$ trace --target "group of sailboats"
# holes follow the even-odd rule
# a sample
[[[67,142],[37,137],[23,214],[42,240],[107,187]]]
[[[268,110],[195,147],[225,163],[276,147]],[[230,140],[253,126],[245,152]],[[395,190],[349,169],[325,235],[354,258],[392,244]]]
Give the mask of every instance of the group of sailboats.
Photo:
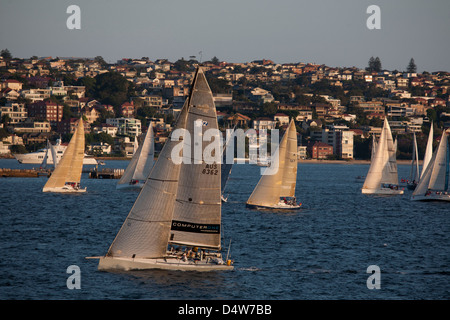
[[[450,152],[448,144],[448,136],[446,131],[444,128],[438,147],[434,152],[430,160],[424,160],[422,175],[421,175],[420,180],[415,189],[410,200],[418,200],[429,201],[433,200],[450,201],[449,178],[449,170]],[[427,146],[427,152],[428,150],[428,144]],[[427,158],[426,154],[425,158]]]
[[[153,130],[151,124],[148,132],[137,150],[117,188],[134,186],[140,188],[140,193],[113,241],[104,256],[91,257],[99,260],[98,270],[131,270],[152,269],[210,271],[226,271],[234,268],[228,253],[225,259],[222,254],[222,222],[221,216],[224,187],[232,166],[217,164],[221,170],[215,170],[219,174],[205,174],[208,163],[203,159],[195,158],[197,143],[181,142],[188,150],[181,149],[183,161],[177,162],[172,159],[174,149],[178,150],[179,140],[169,138],[155,162],[154,156]],[[247,207],[259,209],[298,209],[301,205],[295,198],[297,174],[297,134],[294,121],[291,120],[272,159],[276,171],[271,174],[263,174],[247,202]],[[403,190],[399,190],[396,157],[396,145],[386,118],[381,135],[374,149],[371,165],[362,190],[363,194],[403,194]],[[174,128],[193,133],[197,120],[202,119],[202,134],[209,129],[218,129],[217,116],[212,93],[202,69],[197,68],[191,89]],[[84,151],[84,130],[82,118],[63,157],[44,187],[44,192],[85,192],[79,187]],[[448,193],[449,149],[445,130],[439,146],[434,153],[413,194],[413,200],[450,200]],[[201,141],[202,152],[207,146],[206,141]]]
[[[419,164],[417,142],[415,134],[413,136],[413,158],[411,164],[411,169],[410,176],[407,181],[407,188],[414,191],[410,200],[437,200],[450,201],[449,182],[449,162],[450,158],[449,153],[447,131],[444,129],[438,148],[433,153],[432,149],[433,139],[433,124],[431,124],[429,135],[422,168],[422,173],[420,173]],[[379,141],[373,140],[371,164],[362,189],[363,194],[396,195],[405,193],[399,188],[396,158],[397,145],[393,139],[389,124],[386,118],[385,119],[381,135]]]
[[[384,123],[379,141],[372,147],[372,155],[371,164],[362,189],[362,194],[379,194],[383,195],[404,194],[403,190],[399,188],[398,179],[397,163],[396,158],[397,144],[394,142],[389,124],[385,117]]]

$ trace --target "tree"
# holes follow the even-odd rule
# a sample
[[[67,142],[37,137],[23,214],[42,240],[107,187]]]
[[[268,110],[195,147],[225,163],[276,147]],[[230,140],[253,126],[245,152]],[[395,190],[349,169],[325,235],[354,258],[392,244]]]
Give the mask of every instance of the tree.
[[[8,49],[4,49],[2,50],[1,50],[0,54],[3,58],[7,60],[12,59],[12,56],[9,50]]]
[[[218,65],[220,61],[219,60],[215,55],[211,60],[211,63],[215,64],[213,65]]]
[[[407,72],[410,73],[416,73],[417,69],[417,67],[413,58],[411,58],[409,63],[407,67]]]
[[[371,71],[379,72],[381,71],[382,67],[380,58],[378,57],[374,58],[373,56],[369,59],[368,66],[367,68],[366,66],[366,71],[373,72]]]

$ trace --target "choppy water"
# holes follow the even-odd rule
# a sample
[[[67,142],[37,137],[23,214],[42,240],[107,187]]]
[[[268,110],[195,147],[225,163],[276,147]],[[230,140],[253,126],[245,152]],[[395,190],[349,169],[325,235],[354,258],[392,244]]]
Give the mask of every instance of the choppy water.
[[[259,167],[252,165],[235,165],[227,186],[228,202],[223,205],[223,245],[227,247],[231,238],[231,257],[235,262],[235,271],[220,273],[146,271],[123,273],[97,272],[97,260],[85,260],[86,256],[102,255],[106,252],[134,202],[138,192],[116,191],[117,180],[94,180],[83,174],[81,185],[87,187],[88,193],[77,195],[62,195],[40,192],[47,178],[0,178],[0,299],[254,299],[283,300],[298,299],[448,299],[450,295],[450,235],[450,205],[446,203],[409,201],[411,191],[405,190],[404,196],[384,197],[361,195],[362,181],[355,181],[355,177],[367,173],[368,165],[318,164],[300,164],[296,194],[303,205],[300,211],[288,213],[261,212],[245,209],[245,203],[259,179]],[[81,271],[81,289],[69,290],[66,285],[67,267],[77,264]],[[369,290],[366,283],[369,276],[367,269],[372,264],[380,267],[380,289]],[[14,160],[0,160],[0,167],[24,168],[32,165],[20,165]],[[127,161],[108,161],[106,167],[125,168]],[[399,165],[399,177],[407,177],[410,166]]]

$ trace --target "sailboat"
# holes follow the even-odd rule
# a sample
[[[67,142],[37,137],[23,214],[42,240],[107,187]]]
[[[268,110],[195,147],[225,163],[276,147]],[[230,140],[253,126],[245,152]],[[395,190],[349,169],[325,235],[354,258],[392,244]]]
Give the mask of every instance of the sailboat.
[[[418,150],[416,136],[414,132],[413,135],[413,151],[412,156],[411,169],[409,177],[407,181],[407,188],[410,190],[414,190],[416,187],[418,183],[420,176],[419,164],[418,155]]]
[[[82,171],[85,145],[85,136],[83,120],[80,118],[78,125],[61,159],[45,185],[42,192],[72,193],[86,192],[86,188],[80,188],[80,183]]]
[[[445,128],[444,130],[438,147],[435,151],[425,171],[412,195],[411,200],[421,200],[425,201],[429,200],[450,201],[449,178],[449,164],[450,158],[447,134]]]
[[[433,123],[432,121],[430,128],[428,139],[422,167],[422,172],[420,177],[422,177],[424,174],[428,165],[429,164],[433,154],[433,138],[434,134],[433,127]]]
[[[301,207],[301,203],[296,203],[295,192],[297,173],[297,134],[294,120],[292,119],[282,139],[278,148],[278,160],[276,156],[273,165],[278,168],[277,172],[271,175],[267,174],[262,176],[248,200],[246,204],[247,208],[260,209],[297,209]]]
[[[151,122],[150,125],[143,141],[138,147],[124,173],[118,183],[116,187],[117,189],[132,188],[142,188],[153,166],[154,162],[154,139],[153,126]]]
[[[53,163],[53,168],[56,168],[58,163],[58,159],[56,155],[56,151],[54,146],[47,140],[47,146],[45,150],[45,153],[43,161],[42,159],[41,167],[43,168],[47,168],[49,165],[49,158],[50,160],[49,151],[53,159],[56,159],[56,161],[52,161]]]
[[[198,147],[183,135],[183,141],[168,139],[164,146],[131,210],[105,256],[92,258],[99,258],[98,270],[116,270],[163,269],[169,270],[216,271],[230,270],[234,268],[227,255],[226,263],[222,258],[221,247],[221,187],[220,162],[208,165],[203,159],[193,158],[197,152],[191,152]],[[195,126],[198,131],[198,120],[201,120],[200,130],[204,133],[207,129],[218,129],[217,116],[212,94],[203,71],[200,66],[196,71],[189,95],[178,118],[173,134],[183,129],[193,136]],[[179,150],[179,143],[183,144],[182,156],[184,160],[179,162],[172,159],[172,150]],[[208,142],[204,141],[199,143],[205,151]]]
[[[399,194],[403,194],[404,191],[398,188],[398,177],[396,157],[396,145],[393,140],[389,124],[386,118],[385,119],[381,135],[376,147],[376,152],[371,160],[371,164],[362,189],[362,194],[383,194],[388,195]]]

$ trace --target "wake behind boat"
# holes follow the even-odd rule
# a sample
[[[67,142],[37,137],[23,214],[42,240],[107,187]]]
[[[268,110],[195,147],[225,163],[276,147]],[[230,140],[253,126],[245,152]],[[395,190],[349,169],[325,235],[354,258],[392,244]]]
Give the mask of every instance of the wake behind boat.
[[[263,175],[246,203],[247,207],[253,209],[272,209],[293,210],[298,209],[302,206],[296,202],[295,193],[297,174],[297,134],[294,120],[292,119],[284,135],[278,148],[275,152],[278,152],[278,157],[275,157],[274,164],[278,169],[276,173]]]
[[[205,166],[212,166],[203,160],[194,159],[196,146],[170,138],[165,144],[152,170],[132,208],[105,256],[99,258],[98,270],[131,270],[156,269],[194,271],[221,271],[234,269],[228,257],[224,263],[221,251],[221,173],[220,167],[211,174],[209,169],[206,174]],[[200,67],[196,71],[190,93],[178,118],[175,129],[183,129],[192,136],[196,124],[200,119],[202,133],[210,129],[218,129],[216,110],[212,94],[203,72]],[[172,151],[175,149],[183,153],[183,158],[191,161],[176,162],[172,158]],[[207,140],[200,143],[203,151],[208,144]],[[178,148],[181,143],[187,149],[186,153]]]

